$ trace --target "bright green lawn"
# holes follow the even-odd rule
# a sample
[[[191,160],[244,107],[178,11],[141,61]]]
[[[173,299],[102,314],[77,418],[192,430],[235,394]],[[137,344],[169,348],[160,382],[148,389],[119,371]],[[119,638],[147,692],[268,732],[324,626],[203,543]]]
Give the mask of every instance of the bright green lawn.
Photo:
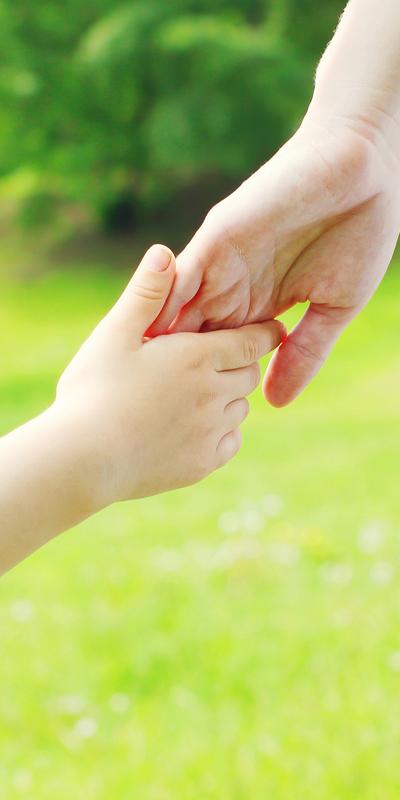
[[[194,489],[112,508],[47,547],[0,581],[0,800],[221,800],[398,800],[400,793],[400,485],[398,464],[400,452],[400,276],[393,270],[375,301],[342,340],[322,375],[293,407],[279,412],[267,408],[259,394],[246,427],[244,451],[232,465]],[[45,277],[40,282],[1,287],[0,336],[1,427],[5,431],[49,403],[57,374],[122,285],[124,276],[76,272]]]

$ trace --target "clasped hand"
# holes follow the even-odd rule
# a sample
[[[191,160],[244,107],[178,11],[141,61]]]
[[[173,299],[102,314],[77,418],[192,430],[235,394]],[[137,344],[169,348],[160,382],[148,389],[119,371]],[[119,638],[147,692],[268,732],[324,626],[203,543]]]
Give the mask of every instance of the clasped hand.
[[[156,334],[166,331],[206,331],[222,328],[230,328],[274,318],[298,303],[308,302],[309,306],[303,318],[271,360],[264,382],[264,395],[273,405],[282,406],[293,400],[317,373],[342,331],[368,301],[383,277],[392,256],[400,227],[400,199],[398,185],[399,162],[385,142],[365,124],[340,120],[326,128],[312,116],[306,116],[303,124],[291,140],[266,164],[230,196],[213,208],[192,240],[178,258],[177,277],[172,293],[152,332]]]

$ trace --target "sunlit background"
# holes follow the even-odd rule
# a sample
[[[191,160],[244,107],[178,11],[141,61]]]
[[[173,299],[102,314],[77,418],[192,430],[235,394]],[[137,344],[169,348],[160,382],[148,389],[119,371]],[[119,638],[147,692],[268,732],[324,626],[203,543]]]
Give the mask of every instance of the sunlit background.
[[[193,489],[109,509],[39,552],[0,581],[0,800],[137,800],[398,800],[400,789],[400,503],[399,480],[400,427],[399,278],[395,264],[378,296],[344,336],[322,374],[295,405],[279,413],[266,406],[260,394],[254,398],[242,453],[230,466]],[[32,2],[0,1],[0,420],[4,433],[50,403],[57,377],[85,336],[114,300],[147,244],[160,239],[178,250],[196,228],[207,208],[270,156],[296,126],[311,94],[314,67],[342,6],[341,0],[164,0]]]

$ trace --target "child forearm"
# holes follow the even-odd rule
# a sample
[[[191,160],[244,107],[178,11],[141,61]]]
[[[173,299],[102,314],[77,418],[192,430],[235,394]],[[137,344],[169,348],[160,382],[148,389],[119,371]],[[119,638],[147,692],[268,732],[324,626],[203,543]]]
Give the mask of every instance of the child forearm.
[[[53,406],[40,416],[0,439],[0,572],[7,570],[60,532],[78,523],[96,510],[92,491],[93,481],[93,471],[87,462],[82,444],[84,440],[83,432],[79,430],[79,421],[75,424]]]
[[[343,14],[336,32],[322,59],[317,71],[315,92],[310,108],[311,114],[327,117],[340,117],[352,120],[372,137],[383,137],[394,153],[400,156],[400,9],[398,0],[350,0]]]

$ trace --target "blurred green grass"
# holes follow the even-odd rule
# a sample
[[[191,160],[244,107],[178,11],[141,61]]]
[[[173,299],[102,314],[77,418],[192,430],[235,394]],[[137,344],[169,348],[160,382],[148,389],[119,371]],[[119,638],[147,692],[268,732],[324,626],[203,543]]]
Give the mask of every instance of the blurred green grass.
[[[398,746],[400,731],[400,560],[399,423],[400,367],[398,336],[400,277],[395,264],[378,295],[343,338],[322,374],[293,406],[280,412],[266,407],[260,394],[254,396],[242,454],[227,468],[193,489],[110,509],[57,540],[1,580],[0,587],[0,799],[78,800],[245,800],[337,799],[398,800],[400,789]],[[52,399],[56,378],[83,339],[117,295],[126,276],[84,268],[47,274],[24,284],[2,281],[0,319],[1,361],[0,377],[1,425],[3,432],[34,414]]]

